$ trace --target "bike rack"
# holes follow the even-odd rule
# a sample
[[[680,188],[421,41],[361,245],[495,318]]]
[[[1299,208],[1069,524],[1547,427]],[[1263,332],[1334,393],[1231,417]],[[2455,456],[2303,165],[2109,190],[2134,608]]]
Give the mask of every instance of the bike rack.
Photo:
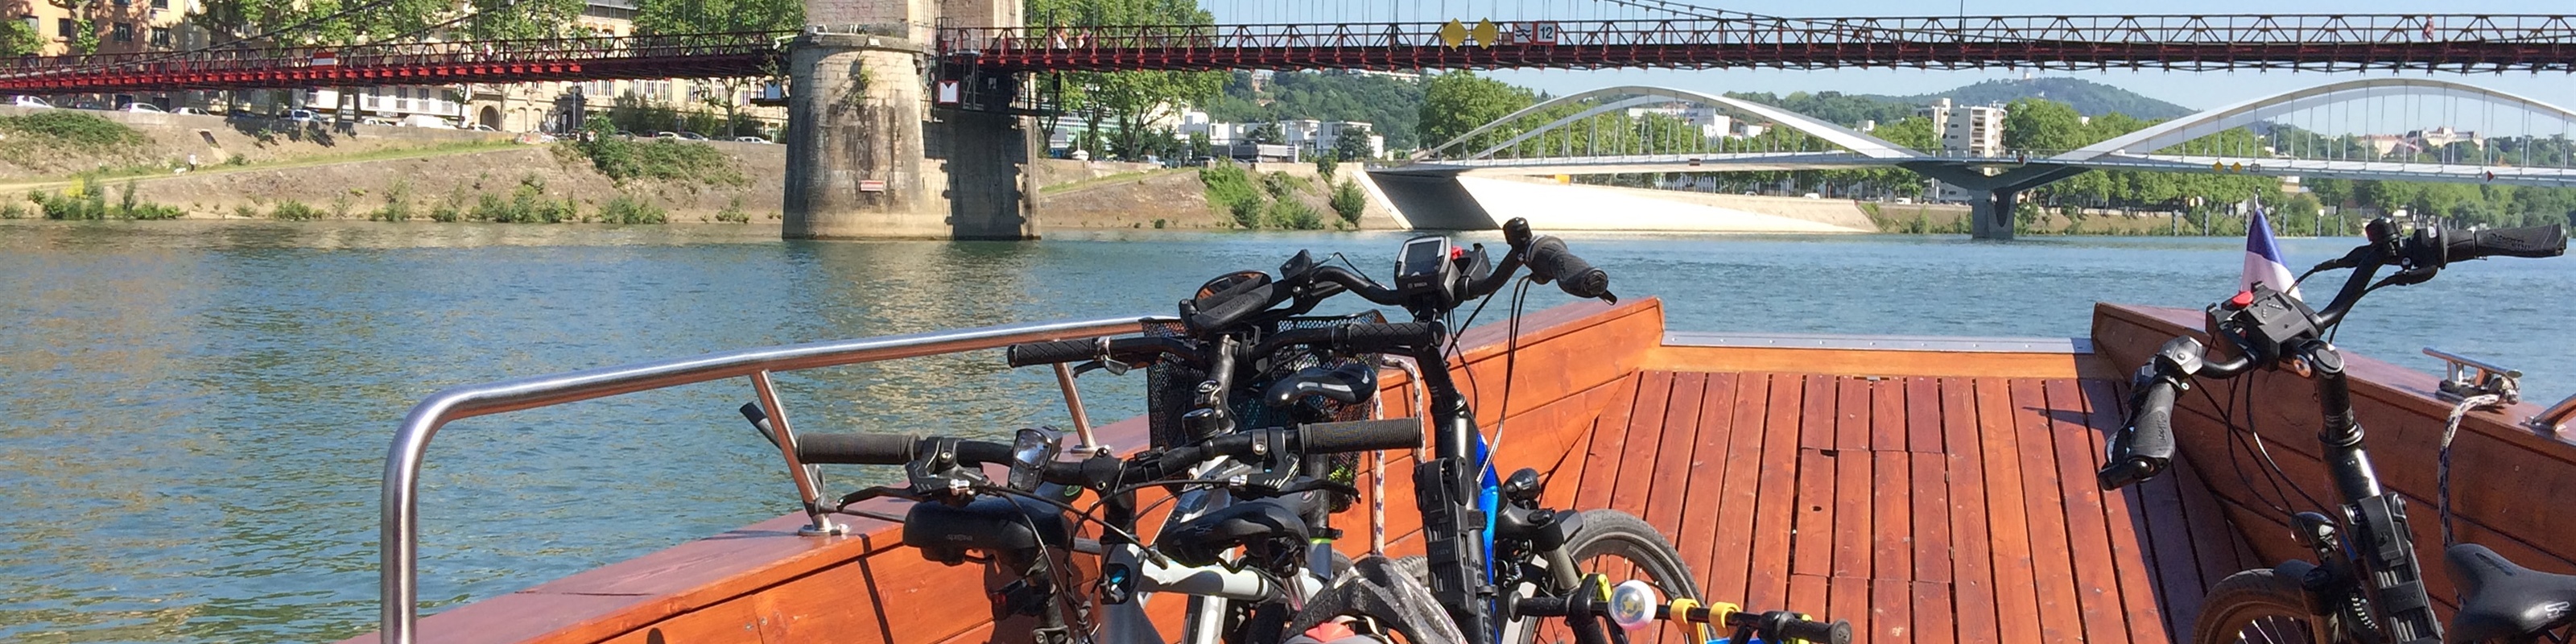
[[[413,644],[417,639],[417,482],[430,439],[449,421],[737,377],[749,378],[812,523],[801,534],[839,534],[847,528],[831,523],[821,505],[819,479],[795,454],[795,438],[770,379],[774,373],[991,349],[1024,342],[1086,338],[1142,332],[1147,324],[1169,322],[1169,318],[1129,317],[1032,323],[758,348],[454,387],[429,395],[409,410],[388,451],[380,501],[380,641],[389,644]],[[1097,446],[1069,370],[1059,367],[1054,371],[1084,444]]]

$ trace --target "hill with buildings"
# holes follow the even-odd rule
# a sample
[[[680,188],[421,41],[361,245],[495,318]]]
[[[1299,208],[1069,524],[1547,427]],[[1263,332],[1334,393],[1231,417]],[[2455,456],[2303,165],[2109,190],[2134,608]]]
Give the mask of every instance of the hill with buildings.
[[[1940,92],[1910,96],[1858,95],[1854,98],[1919,107],[1940,98],[1949,98],[1955,103],[1966,105],[2000,104],[2023,98],[2040,98],[2069,104],[2085,117],[2118,113],[2148,120],[2170,119],[2192,114],[2195,110],[2109,85],[2081,79],[2062,77],[2043,77],[2039,78],[1990,80]],[[1796,111],[1795,106],[1781,105]]]

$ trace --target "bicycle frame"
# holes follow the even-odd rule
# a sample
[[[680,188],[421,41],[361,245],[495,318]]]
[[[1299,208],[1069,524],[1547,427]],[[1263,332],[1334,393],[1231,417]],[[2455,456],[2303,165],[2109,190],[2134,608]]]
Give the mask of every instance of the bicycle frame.
[[[2330,628],[2347,629],[2355,639],[2388,642],[2439,642],[2442,634],[2425,589],[2402,497],[2383,491],[2363,443],[2364,432],[2353,416],[2348,382],[2340,353],[2322,341],[2311,341],[2296,347],[2289,357],[2304,367],[2316,384],[2323,421],[2319,436],[2328,473],[2342,500],[2343,517],[2331,518],[2308,511],[2293,516],[2297,536],[2315,555],[2325,577],[2318,581],[2305,562],[2288,562],[2275,569],[2293,579],[2326,583],[2308,583],[2315,600],[2335,618]]]

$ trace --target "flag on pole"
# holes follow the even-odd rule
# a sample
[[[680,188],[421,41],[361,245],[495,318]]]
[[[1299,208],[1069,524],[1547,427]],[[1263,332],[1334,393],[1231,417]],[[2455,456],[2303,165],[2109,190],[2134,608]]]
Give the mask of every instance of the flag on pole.
[[[2246,249],[2240,286],[2248,292],[2259,282],[2286,293],[2296,299],[2304,299],[2296,288],[2293,274],[2287,266],[2277,243],[2269,227],[2263,208],[2257,202],[2249,215]]]

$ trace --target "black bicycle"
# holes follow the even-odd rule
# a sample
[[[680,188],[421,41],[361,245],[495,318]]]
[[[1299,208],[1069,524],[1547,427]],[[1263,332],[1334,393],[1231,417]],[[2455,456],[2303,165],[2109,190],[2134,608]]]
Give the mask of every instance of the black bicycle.
[[[2341,499],[2340,517],[2298,511],[2289,523],[2315,559],[2236,573],[2214,585],[2194,629],[2194,642],[2532,642],[2555,631],[2554,640],[2564,642],[2576,617],[2576,577],[2530,571],[2474,543],[2449,546],[2445,557],[2463,595],[2446,637],[2425,591],[2402,497],[2382,489],[2363,443],[2364,431],[2355,420],[2342,356],[2326,339],[2362,297],[2379,288],[2423,283],[2453,262],[2490,257],[2553,257],[2564,253],[2567,241],[2561,226],[2490,230],[2454,230],[2430,225],[2405,234],[2395,222],[2382,218],[2367,225],[2368,243],[2309,271],[2353,269],[2334,299],[2320,311],[2266,283],[2207,308],[2210,336],[2226,340],[2213,352],[2188,336],[2168,341],[2135,375],[2129,424],[2114,437],[2098,482],[2109,490],[2152,478],[2163,470],[2175,452],[2171,421],[2176,396],[2198,378],[2230,379],[2256,369],[2285,369],[2314,381],[2323,420],[2319,432],[2325,465]],[[2380,270],[2391,267],[2398,271],[2374,282]]]

